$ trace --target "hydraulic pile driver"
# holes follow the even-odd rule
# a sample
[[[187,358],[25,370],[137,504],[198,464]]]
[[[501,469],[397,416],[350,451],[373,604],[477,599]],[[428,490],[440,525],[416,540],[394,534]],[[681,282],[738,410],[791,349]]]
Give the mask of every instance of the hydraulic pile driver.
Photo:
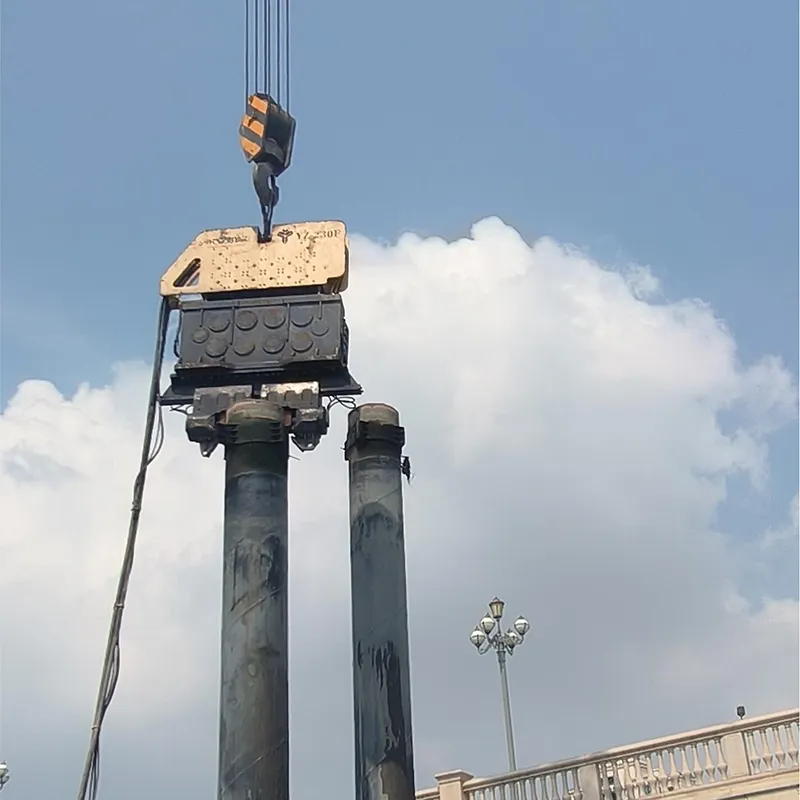
[[[161,293],[180,314],[177,360],[169,389],[162,398],[163,405],[192,405],[187,424],[189,439],[200,444],[204,454],[209,455],[218,443],[225,443],[226,430],[217,426],[217,419],[233,401],[258,398],[286,407],[285,423],[300,450],[312,450],[328,430],[328,414],[323,398],[361,394],[362,389],[348,373],[348,331],[341,294],[347,286],[349,256],[345,226],[340,221],[280,225],[271,241],[261,241],[257,231],[252,227],[207,231],[199,235],[162,277]]]
[[[351,408],[344,451],[349,464],[356,799],[361,800],[413,800],[414,788],[401,475],[411,476],[403,451],[405,433],[396,410],[380,403],[355,407],[354,397],[363,391],[348,370],[349,334],[341,295],[348,285],[349,253],[346,226],[340,221],[303,222],[273,226],[272,216],[278,197],[276,178],[290,166],[296,122],[288,110],[288,0],[247,0],[246,110],[239,129],[241,149],[253,167],[253,181],[261,208],[262,226],[208,230],[198,235],[161,277],[161,307],[144,439],[124,560],[112,620],[79,800],[95,799],[98,787],[99,733],[119,675],[121,622],[132,564],[147,470],[163,444],[162,406],[180,407],[186,414],[186,433],[207,457],[221,444],[225,451],[225,486],[218,794],[219,800],[289,800],[288,614],[288,462],[290,441],[303,451],[313,450],[328,430],[330,409],[336,402]],[[174,311],[178,316],[174,369],[168,389],[161,393],[160,382],[169,318]],[[251,71],[256,91],[249,92]]]

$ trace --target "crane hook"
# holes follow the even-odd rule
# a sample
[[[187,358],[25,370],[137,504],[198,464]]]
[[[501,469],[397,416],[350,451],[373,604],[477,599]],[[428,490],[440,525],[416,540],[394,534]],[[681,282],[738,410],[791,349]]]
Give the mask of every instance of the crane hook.
[[[279,191],[277,186],[275,172],[269,161],[260,161],[253,164],[253,184],[259,201],[262,217],[263,229],[260,233],[260,242],[269,242],[272,238],[272,219],[274,208],[279,199]]]

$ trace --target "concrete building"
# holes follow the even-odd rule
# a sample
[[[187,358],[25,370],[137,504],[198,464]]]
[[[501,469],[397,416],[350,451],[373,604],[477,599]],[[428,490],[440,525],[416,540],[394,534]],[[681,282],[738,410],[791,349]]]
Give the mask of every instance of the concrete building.
[[[652,740],[489,778],[477,778],[462,770],[436,775],[437,787],[416,792],[416,800],[636,800],[669,796],[671,800],[755,800],[797,800],[800,795],[798,764],[798,710],[788,710]]]

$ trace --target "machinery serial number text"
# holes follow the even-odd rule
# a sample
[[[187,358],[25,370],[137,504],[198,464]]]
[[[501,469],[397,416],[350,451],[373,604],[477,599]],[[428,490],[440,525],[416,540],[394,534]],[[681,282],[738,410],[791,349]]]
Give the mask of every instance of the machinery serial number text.
[[[295,231],[288,229],[278,230],[276,236],[284,245],[296,236],[299,242],[308,242],[326,238],[338,238],[341,234],[341,229],[328,229],[313,231],[305,230]]]

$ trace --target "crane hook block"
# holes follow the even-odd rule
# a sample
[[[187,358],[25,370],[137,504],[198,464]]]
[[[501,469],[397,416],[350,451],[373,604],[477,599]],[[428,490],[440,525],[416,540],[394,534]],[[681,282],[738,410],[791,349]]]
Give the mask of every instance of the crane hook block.
[[[189,295],[274,290],[276,294],[286,294],[286,288],[315,287],[323,294],[337,294],[348,288],[349,252],[345,225],[341,220],[277,225],[271,242],[260,242],[256,227],[246,227],[211,230],[201,232],[162,276],[159,294],[176,299],[181,295]]]
[[[269,95],[264,93],[255,93],[248,98],[247,107],[239,129],[240,145],[248,162],[270,162],[276,177],[290,166],[295,132],[295,119]]]

